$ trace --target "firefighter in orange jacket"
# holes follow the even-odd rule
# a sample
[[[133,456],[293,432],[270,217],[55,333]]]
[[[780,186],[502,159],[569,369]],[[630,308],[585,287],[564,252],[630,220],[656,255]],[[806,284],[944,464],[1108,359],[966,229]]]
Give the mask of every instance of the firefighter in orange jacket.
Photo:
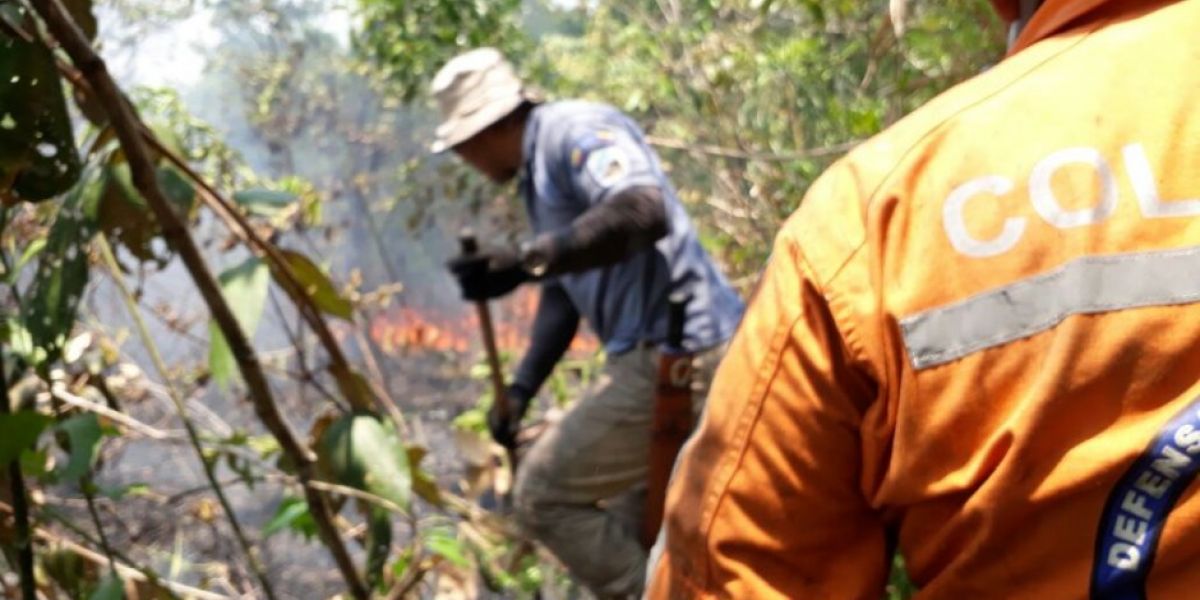
[[[780,234],[758,291],[712,387],[704,422],[682,457],[669,493],[667,519],[648,587],[650,598],[880,598],[893,550],[899,548],[922,598],[1200,598],[1200,499],[1192,482],[1200,468],[1200,107],[1200,0],[1013,0],[995,1],[1003,17],[1022,26],[1003,62],[939,97],[848,155],[819,179]]]

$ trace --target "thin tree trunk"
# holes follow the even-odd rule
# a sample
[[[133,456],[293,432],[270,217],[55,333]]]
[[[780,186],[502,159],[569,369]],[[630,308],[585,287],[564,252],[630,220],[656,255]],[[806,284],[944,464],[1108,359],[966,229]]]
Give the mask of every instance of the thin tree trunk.
[[[7,467],[11,488],[14,516],[16,528],[16,548],[18,555],[18,571],[23,600],[37,600],[37,595],[34,574],[34,557],[25,487],[19,458],[15,458]],[[4,361],[0,358],[0,414],[11,415],[11,407],[8,393],[9,388],[4,368]]]

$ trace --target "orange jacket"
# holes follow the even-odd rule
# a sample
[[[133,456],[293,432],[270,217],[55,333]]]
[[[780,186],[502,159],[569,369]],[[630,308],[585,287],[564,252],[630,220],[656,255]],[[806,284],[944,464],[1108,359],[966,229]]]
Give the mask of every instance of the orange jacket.
[[[1047,0],[1012,54],[996,67],[939,97],[847,156],[818,180],[780,234],[758,291],[713,385],[704,422],[683,456],[669,494],[663,554],[651,571],[649,598],[880,598],[893,543],[902,551],[921,598],[1200,598],[1200,501],[1190,484],[1200,466],[1200,70],[1200,2]]]

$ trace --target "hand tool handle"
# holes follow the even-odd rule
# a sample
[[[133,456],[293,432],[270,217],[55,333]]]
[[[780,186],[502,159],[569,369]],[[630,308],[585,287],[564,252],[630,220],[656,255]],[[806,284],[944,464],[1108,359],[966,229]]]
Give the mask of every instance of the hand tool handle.
[[[494,328],[489,307],[487,301],[478,301],[475,303],[490,371],[493,393],[493,401],[496,406],[498,415],[502,421],[507,422],[511,414],[506,392],[499,354],[495,339]],[[464,256],[470,256],[476,254],[479,250],[475,234],[469,229],[464,229],[459,234],[460,250]]]

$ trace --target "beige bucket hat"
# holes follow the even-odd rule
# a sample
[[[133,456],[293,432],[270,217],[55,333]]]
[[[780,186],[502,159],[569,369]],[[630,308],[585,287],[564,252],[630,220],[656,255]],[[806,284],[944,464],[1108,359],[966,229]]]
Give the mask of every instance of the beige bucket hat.
[[[441,68],[434,78],[431,87],[442,118],[435,132],[436,138],[430,147],[433,152],[440,153],[467,140],[508,115],[526,101],[538,101],[537,95],[527,90],[515,73],[513,67],[497,49],[485,47],[469,51],[452,59]]]

